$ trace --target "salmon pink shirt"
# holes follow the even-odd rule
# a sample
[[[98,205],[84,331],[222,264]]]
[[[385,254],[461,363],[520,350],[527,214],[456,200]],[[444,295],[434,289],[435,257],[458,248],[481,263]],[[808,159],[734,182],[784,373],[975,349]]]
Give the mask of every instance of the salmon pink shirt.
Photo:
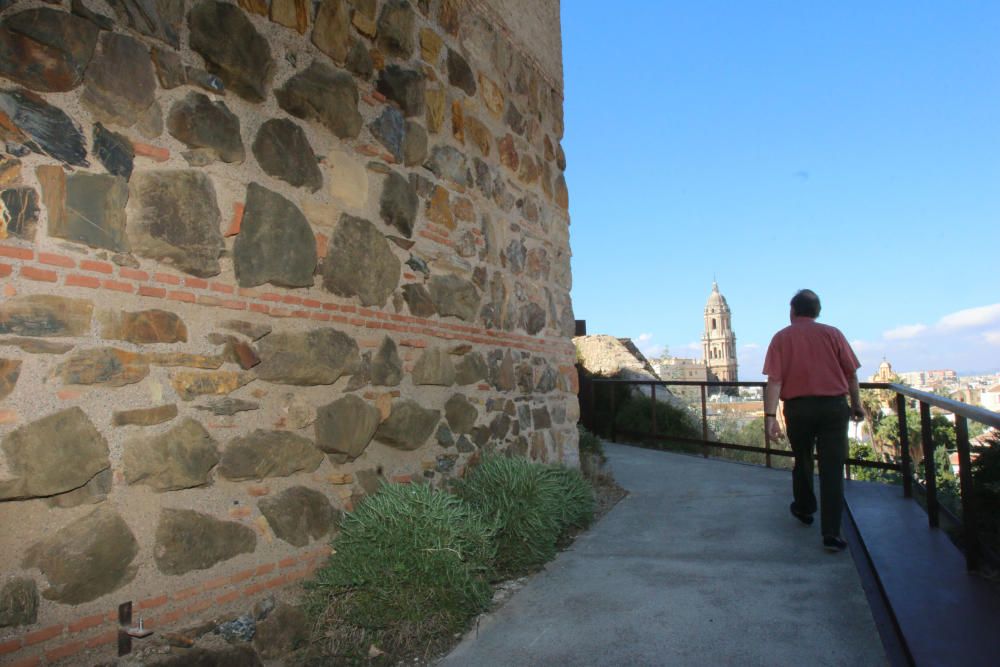
[[[793,315],[790,325],[775,334],[767,350],[763,370],[768,379],[781,384],[780,399],[785,400],[806,396],[841,396],[849,393],[849,380],[861,365],[845,337],[837,328],[816,322],[814,318]]]

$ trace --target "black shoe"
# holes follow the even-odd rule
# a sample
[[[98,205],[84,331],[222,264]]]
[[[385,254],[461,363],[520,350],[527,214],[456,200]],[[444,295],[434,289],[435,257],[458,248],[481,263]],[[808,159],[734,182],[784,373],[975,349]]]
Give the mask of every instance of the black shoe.
[[[794,503],[792,503],[789,508],[792,515],[801,522],[806,525],[810,525],[814,522],[814,517],[810,514],[805,513],[797,511],[795,507]]]
[[[848,546],[845,540],[841,539],[840,537],[830,536],[825,536],[823,539],[823,545],[826,550],[833,553],[843,551]]]

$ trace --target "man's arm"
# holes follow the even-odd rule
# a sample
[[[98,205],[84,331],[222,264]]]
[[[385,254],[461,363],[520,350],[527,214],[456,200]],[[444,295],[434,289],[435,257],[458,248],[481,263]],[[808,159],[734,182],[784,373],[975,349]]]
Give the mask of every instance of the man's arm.
[[[851,413],[853,421],[861,421],[865,419],[866,414],[860,399],[860,390],[856,372],[852,372],[848,378]]]
[[[781,386],[781,382],[769,379],[765,388],[764,398],[765,424],[765,428],[770,439],[775,440],[779,439],[782,435],[781,429],[776,418],[777,409],[779,401]]]

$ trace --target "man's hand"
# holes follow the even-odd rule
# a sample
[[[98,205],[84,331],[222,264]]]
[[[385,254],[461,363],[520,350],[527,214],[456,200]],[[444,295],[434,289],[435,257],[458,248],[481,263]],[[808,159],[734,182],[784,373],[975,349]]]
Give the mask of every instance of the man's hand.
[[[775,417],[765,417],[765,426],[769,439],[773,441],[779,440],[784,436],[777,420]]]
[[[867,414],[862,405],[853,405],[851,408],[851,419],[856,422],[860,422],[866,420]]]

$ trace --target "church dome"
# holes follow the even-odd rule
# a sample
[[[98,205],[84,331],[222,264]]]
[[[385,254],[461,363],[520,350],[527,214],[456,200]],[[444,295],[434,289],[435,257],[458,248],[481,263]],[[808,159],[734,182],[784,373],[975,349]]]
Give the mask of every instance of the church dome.
[[[708,298],[706,305],[706,310],[712,309],[719,310],[729,310],[728,304],[724,296],[720,292],[718,288],[717,282],[713,281],[712,291]]]

